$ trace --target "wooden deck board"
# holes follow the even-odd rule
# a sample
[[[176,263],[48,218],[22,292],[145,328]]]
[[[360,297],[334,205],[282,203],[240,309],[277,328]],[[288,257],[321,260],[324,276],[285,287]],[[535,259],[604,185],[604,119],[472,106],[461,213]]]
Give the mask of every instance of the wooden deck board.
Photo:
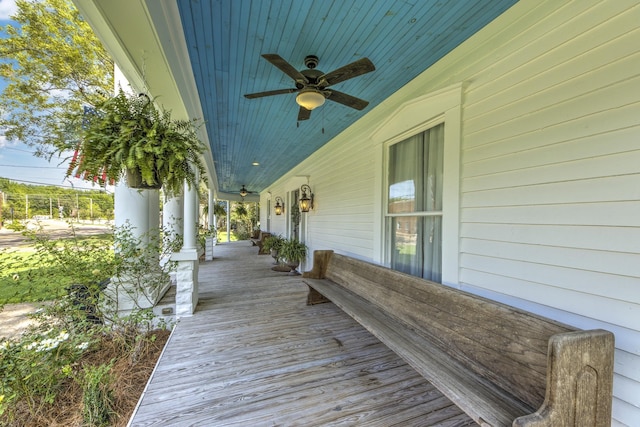
[[[462,426],[476,424],[396,355],[347,315],[332,304],[305,306],[307,287],[296,277],[270,270],[272,258],[257,255],[256,248],[245,242],[216,245],[214,261],[200,264],[200,300],[195,315],[179,321],[131,422],[131,426],[382,426]]]

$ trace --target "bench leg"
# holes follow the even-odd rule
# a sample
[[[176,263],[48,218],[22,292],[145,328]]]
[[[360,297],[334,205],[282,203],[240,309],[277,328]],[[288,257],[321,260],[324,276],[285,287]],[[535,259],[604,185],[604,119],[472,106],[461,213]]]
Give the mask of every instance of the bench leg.
[[[312,305],[330,302],[331,301],[327,298],[310,286],[309,287],[309,291],[307,299],[307,305]]]

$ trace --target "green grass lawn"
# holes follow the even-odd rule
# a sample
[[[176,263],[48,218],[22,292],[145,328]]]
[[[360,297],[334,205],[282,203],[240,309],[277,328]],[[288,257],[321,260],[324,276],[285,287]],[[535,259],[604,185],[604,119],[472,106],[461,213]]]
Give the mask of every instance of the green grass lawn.
[[[227,242],[227,232],[225,231],[219,231],[217,235],[218,242]],[[237,236],[234,231],[231,231],[231,236],[230,241],[237,241],[239,240]]]
[[[14,303],[50,300],[64,295],[64,278],[53,263],[44,266],[36,259],[37,255],[33,248],[21,249],[2,253],[2,270],[0,274],[0,304],[7,303]]]
[[[55,243],[58,248],[67,248],[64,263],[41,251],[37,251],[33,244],[26,245],[13,249],[0,251],[0,305],[9,303],[34,302],[51,300],[67,294],[67,288],[77,282],[77,278],[81,276],[86,280],[91,278],[91,271],[100,270],[100,258],[112,256],[112,234],[99,235],[83,237],[79,236],[59,240]],[[218,241],[222,243],[227,242],[227,232],[218,232]],[[232,230],[231,235],[231,241],[239,241],[238,237]],[[69,267],[76,258],[78,262],[75,269]],[[105,278],[96,273],[97,282]],[[88,252],[96,248],[100,250],[93,250],[94,255],[89,257]]]
[[[109,233],[101,236],[79,237],[56,242],[56,247],[68,249],[63,254],[66,263],[43,251],[37,251],[33,244],[14,249],[0,251],[0,305],[9,303],[32,302],[51,300],[67,294],[67,287],[74,283],[77,277],[85,277],[95,271],[98,278],[100,266],[100,258],[104,259],[112,255],[111,245],[112,237]],[[89,248],[100,248],[94,255],[90,255]],[[69,262],[77,259],[77,266],[68,267]]]

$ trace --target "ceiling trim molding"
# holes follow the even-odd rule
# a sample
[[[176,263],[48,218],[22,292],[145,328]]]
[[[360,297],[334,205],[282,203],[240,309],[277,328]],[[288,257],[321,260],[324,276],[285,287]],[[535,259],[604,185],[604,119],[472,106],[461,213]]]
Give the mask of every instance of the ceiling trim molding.
[[[415,133],[418,128],[440,116],[446,111],[455,106],[460,104],[462,99],[463,81],[405,102],[392,112],[387,117],[371,134],[371,140],[378,143],[400,138],[405,135],[409,136]]]
[[[175,87],[186,114],[186,118],[198,118],[203,121],[204,116],[197,87],[195,81],[179,11],[176,2],[161,2],[153,1],[147,1],[147,7],[159,46],[161,47]],[[219,186],[214,162],[211,151],[210,142],[206,127],[203,125],[197,130],[206,147],[205,156],[209,185],[217,196]]]
[[[238,194],[222,192],[218,192],[217,200],[226,200],[238,202],[260,202],[260,194],[247,194],[247,196],[243,197]]]
[[[130,50],[126,48],[125,41],[118,36],[113,24],[108,17],[108,13],[105,9],[105,3],[101,3],[95,0],[72,0],[84,19],[89,23],[96,35],[101,41],[114,60],[131,86],[137,91],[143,91],[146,86],[142,77],[143,74],[138,67],[138,63],[130,56]],[[130,0],[125,2],[130,11],[126,14],[142,13],[140,1]],[[115,0],[112,4],[116,2],[125,3],[123,0]]]

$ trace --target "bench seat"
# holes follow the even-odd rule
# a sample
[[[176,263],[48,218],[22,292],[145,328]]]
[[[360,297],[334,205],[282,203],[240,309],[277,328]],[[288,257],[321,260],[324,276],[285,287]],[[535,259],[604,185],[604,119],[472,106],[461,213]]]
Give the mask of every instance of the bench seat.
[[[383,267],[327,251],[315,251],[313,270],[303,273],[303,280],[310,287],[309,304],[330,300],[356,320],[401,357],[479,424],[489,426],[562,426],[609,425],[611,416],[613,361],[613,334],[603,330],[582,331],[524,311]]]
[[[266,238],[271,236],[271,233],[269,232],[264,231],[260,231],[258,237],[259,238],[252,238],[250,239],[252,243],[253,246],[258,246],[258,254],[263,255],[268,254],[268,252],[263,249],[263,245]]]

